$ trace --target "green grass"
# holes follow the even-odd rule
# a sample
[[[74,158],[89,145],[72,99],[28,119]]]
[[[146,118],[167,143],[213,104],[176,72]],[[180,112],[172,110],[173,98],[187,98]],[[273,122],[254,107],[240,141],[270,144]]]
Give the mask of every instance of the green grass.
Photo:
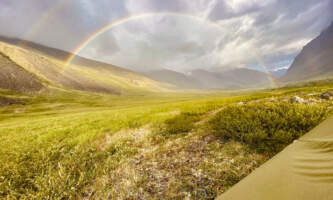
[[[112,190],[107,185],[100,188],[96,186],[101,178],[113,172],[120,167],[122,163],[137,155],[142,147],[142,142],[127,138],[109,143],[106,142],[106,136],[111,137],[121,130],[133,129],[147,125],[158,127],[147,140],[151,140],[153,144],[159,147],[167,142],[186,137],[186,133],[197,130],[195,123],[201,120],[210,112],[224,106],[229,106],[230,116],[239,118],[237,122],[227,125],[233,130],[237,123],[252,119],[258,114],[257,109],[290,110],[289,119],[297,122],[306,116],[317,117],[312,120],[305,121],[305,126],[300,129],[292,129],[305,132],[327,116],[323,109],[327,105],[322,105],[311,107],[279,105],[265,107],[235,107],[230,105],[241,101],[246,102],[260,99],[312,92],[325,91],[331,89],[330,84],[312,87],[300,88],[287,88],[276,90],[251,92],[247,91],[239,92],[183,93],[161,94],[147,93],[143,95],[119,96],[96,94],[73,91],[63,91],[55,90],[39,96],[34,96],[15,94],[6,91],[0,92],[4,96],[8,95],[25,101],[25,105],[17,105],[0,108],[0,199],[78,199],[92,195],[92,191],[100,190],[106,194]],[[241,175],[234,175],[224,172],[228,178],[225,183],[218,178],[211,187],[224,183],[233,184],[246,175],[249,171]],[[273,115],[267,115],[262,110],[263,120],[267,120],[267,124],[255,123],[265,131],[271,131],[266,125],[279,126],[277,122],[269,122]],[[217,132],[223,130],[221,119],[226,116],[227,112],[221,111],[214,120],[221,123],[213,129]],[[229,133],[225,133],[221,138],[240,141],[233,136],[224,137]],[[211,147],[218,153],[222,147],[216,144]],[[106,150],[101,150],[100,146],[104,142],[107,146]],[[293,114],[301,111],[301,115],[293,119]],[[181,191],[184,185],[179,182],[177,188]],[[249,112],[240,119],[237,112],[242,114]],[[211,191],[212,195],[216,195],[217,189]],[[210,166],[202,166],[211,171]],[[293,123],[283,122],[288,126]],[[174,135],[177,137],[164,137]]]
[[[2,147],[0,151],[0,157],[2,161],[0,165],[0,196],[16,199],[21,198],[39,198],[47,196],[52,199],[71,199],[78,195],[83,195],[83,188],[92,183],[96,176],[108,167],[109,159],[119,159],[110,156],[110,152],[99,152],[94,143],[106,134],[110,135],[124,128],[134,128],[149,123],[161,123],[171,117],[167,115],[156,115],[156,113],[167,112],[175,110],[205,112],[214,109],[214,105],[221,105],[227,102],[233,102],[233,98],[229,99],[191,100],[187,97],[175,99],[171,98],[165,99],[152,97],[148,99],[144,97],[133,97],[129,100],[113,97],[105,97],[111,102],[104,104],[105,99],[89,104],[87,99],[77,99],[71,102],[65,97],[59,98],[59,103],[52,98],[43,100],[47,97],[36,97],[31,100],[31,104],[24,107],[26,111],[22,114],[16,114],[12,111],[21,107],[2,108],[2,115],[6,117],[0,124],[0,143]],[[57,106],[53,108],[48,108],[54,103],[63,104],[62,110]],[[117,148],[112,150],[112,155],[119,155],[116,151],[123,151]],[[244,97],[235,97],[236,102]]]
[[[186,133],[190,131],[194,128],[194,123],[198,121],[199,119],[199,113],[191,113],[185,112],[187,113],[182,113],[170,119],[167,119],[165,122],[165,128],[163,132],[163,134],[167,135],[172,134],[177,134]]]
[[[268,103],[241,105],[243,106],[237,105],[228,106],[215,116],[210,122],[214,134],[221,138],[223,140],[234,140],[248,145],[254,150],[260,153],[274,154],[281,151],[282,149],[293,141],[309,131],[329,116],[329,114],[332,114],[332,110],[328,109],[329,104],[310,105],[298,104],[294,105],[289,103],[279,102],[277,103]]]

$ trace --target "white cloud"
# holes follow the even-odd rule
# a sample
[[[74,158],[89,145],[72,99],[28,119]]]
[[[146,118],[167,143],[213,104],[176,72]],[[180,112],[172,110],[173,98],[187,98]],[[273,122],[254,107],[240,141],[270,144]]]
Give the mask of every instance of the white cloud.
[[[290,65],[286,65],[286,66],[279,67],[271,70],[271,71],[276,72],[276,71],[285,70],[289,69]]]
[[[81,0],[81,4],[87,14],[88,14],[92,17],[96,16],[96,15],[98,11],[99,10],[96,10],[94,6],[95,2],[93,2],[89,0]]]
[[[333,19],[332,0],[227,0],[175,0],[171,2],[164,0],[139,0],[111,1],[107,0],[95,1],[91,0],[77,1],[71,1],[63,0],[66,4],[54,10],[59,4],[52,0],[37,0],[33,2],[29,2],[2,0],[0,4],[0,26],[7,29],[0,29],[0,34],[17,37],[22,37],[33,28],[37,34],[28,38],[47,45],[68,50],[74,49],[92,33],[109,23],[127,16],[137,15],[142,13],[163,12],[179,13],[208,19],[220,25],[221,29],[214,26],[185,17],[165,16],[153,16],[125,23],[100,36],[86,47],[80,54],[136,70],[149,69],[164,67],[182,71],[197,68],[220,68],[256,65],[258,55],[272,70],[277,63],[286,60],[290,62],[306,43],[316,36]],[[40,23],[41,17],[46,14],[45,22]],[[57,11],[50,14],[50,9]]]

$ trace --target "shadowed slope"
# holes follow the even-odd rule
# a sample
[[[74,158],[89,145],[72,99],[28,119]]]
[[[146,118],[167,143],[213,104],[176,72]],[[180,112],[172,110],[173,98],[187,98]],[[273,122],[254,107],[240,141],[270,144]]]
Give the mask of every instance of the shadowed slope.
[[[328,76],[333,74],[333,22],[327,29],[323,31],[320,35],[305,46],[300,53],[295,59],[293,63],[286,74],[280,78],[283,81],[295,81]]]
[[[21,93],[35,93],[45,89],[45,88],[38,78],[21,67],[19,66],[7,57],[4,55],[0,53],[0,88],[3,89],[10,90]]]

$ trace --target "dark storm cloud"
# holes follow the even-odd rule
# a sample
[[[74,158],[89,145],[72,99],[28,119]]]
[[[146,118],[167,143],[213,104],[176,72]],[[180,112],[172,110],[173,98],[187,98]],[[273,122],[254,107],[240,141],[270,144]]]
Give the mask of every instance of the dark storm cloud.
[[[193,20],[174,16],[150,17],[125,23],[101,35],[90,43],[80,54],[113,63],[133,69],[169,67],[179,71],[197,68],[234,67],[258,65],[257,56],[261,57],[268,66],[274,68],[282,63],[289,63],[306,43],[318,35],[333,19],[333,0],[209,0],[128,0],[124,1],[106,0],[95,1],[91,0],[57,0],[36,0],[32,1],[14,0],[0,0],[0,35],[23,38],[66,50],[73,50],[89,36],[97,30],[115,20],[144,13],[159,12],[172,12],[195,16],[218,23],[225,31],[218,30],[210,25]]]

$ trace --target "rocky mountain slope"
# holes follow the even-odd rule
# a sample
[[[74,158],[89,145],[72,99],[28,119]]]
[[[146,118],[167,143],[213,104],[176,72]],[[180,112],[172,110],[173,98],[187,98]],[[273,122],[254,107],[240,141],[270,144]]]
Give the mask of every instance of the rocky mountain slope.
[[[327,29],[323,31],[320,35],[305,46],[300,53],[295,59],[293,63],[286,74],[281,78],[281,81],[296,81],[316,78],[325,77],[333,75],[333,22]]]
[[[11,90],[23,93],[35,93],[45,89],[44,85],[42,84],[38,78],[21,67],[16,64],[6,56],[0,53],[0,84],[1,88],[7,90]]]

